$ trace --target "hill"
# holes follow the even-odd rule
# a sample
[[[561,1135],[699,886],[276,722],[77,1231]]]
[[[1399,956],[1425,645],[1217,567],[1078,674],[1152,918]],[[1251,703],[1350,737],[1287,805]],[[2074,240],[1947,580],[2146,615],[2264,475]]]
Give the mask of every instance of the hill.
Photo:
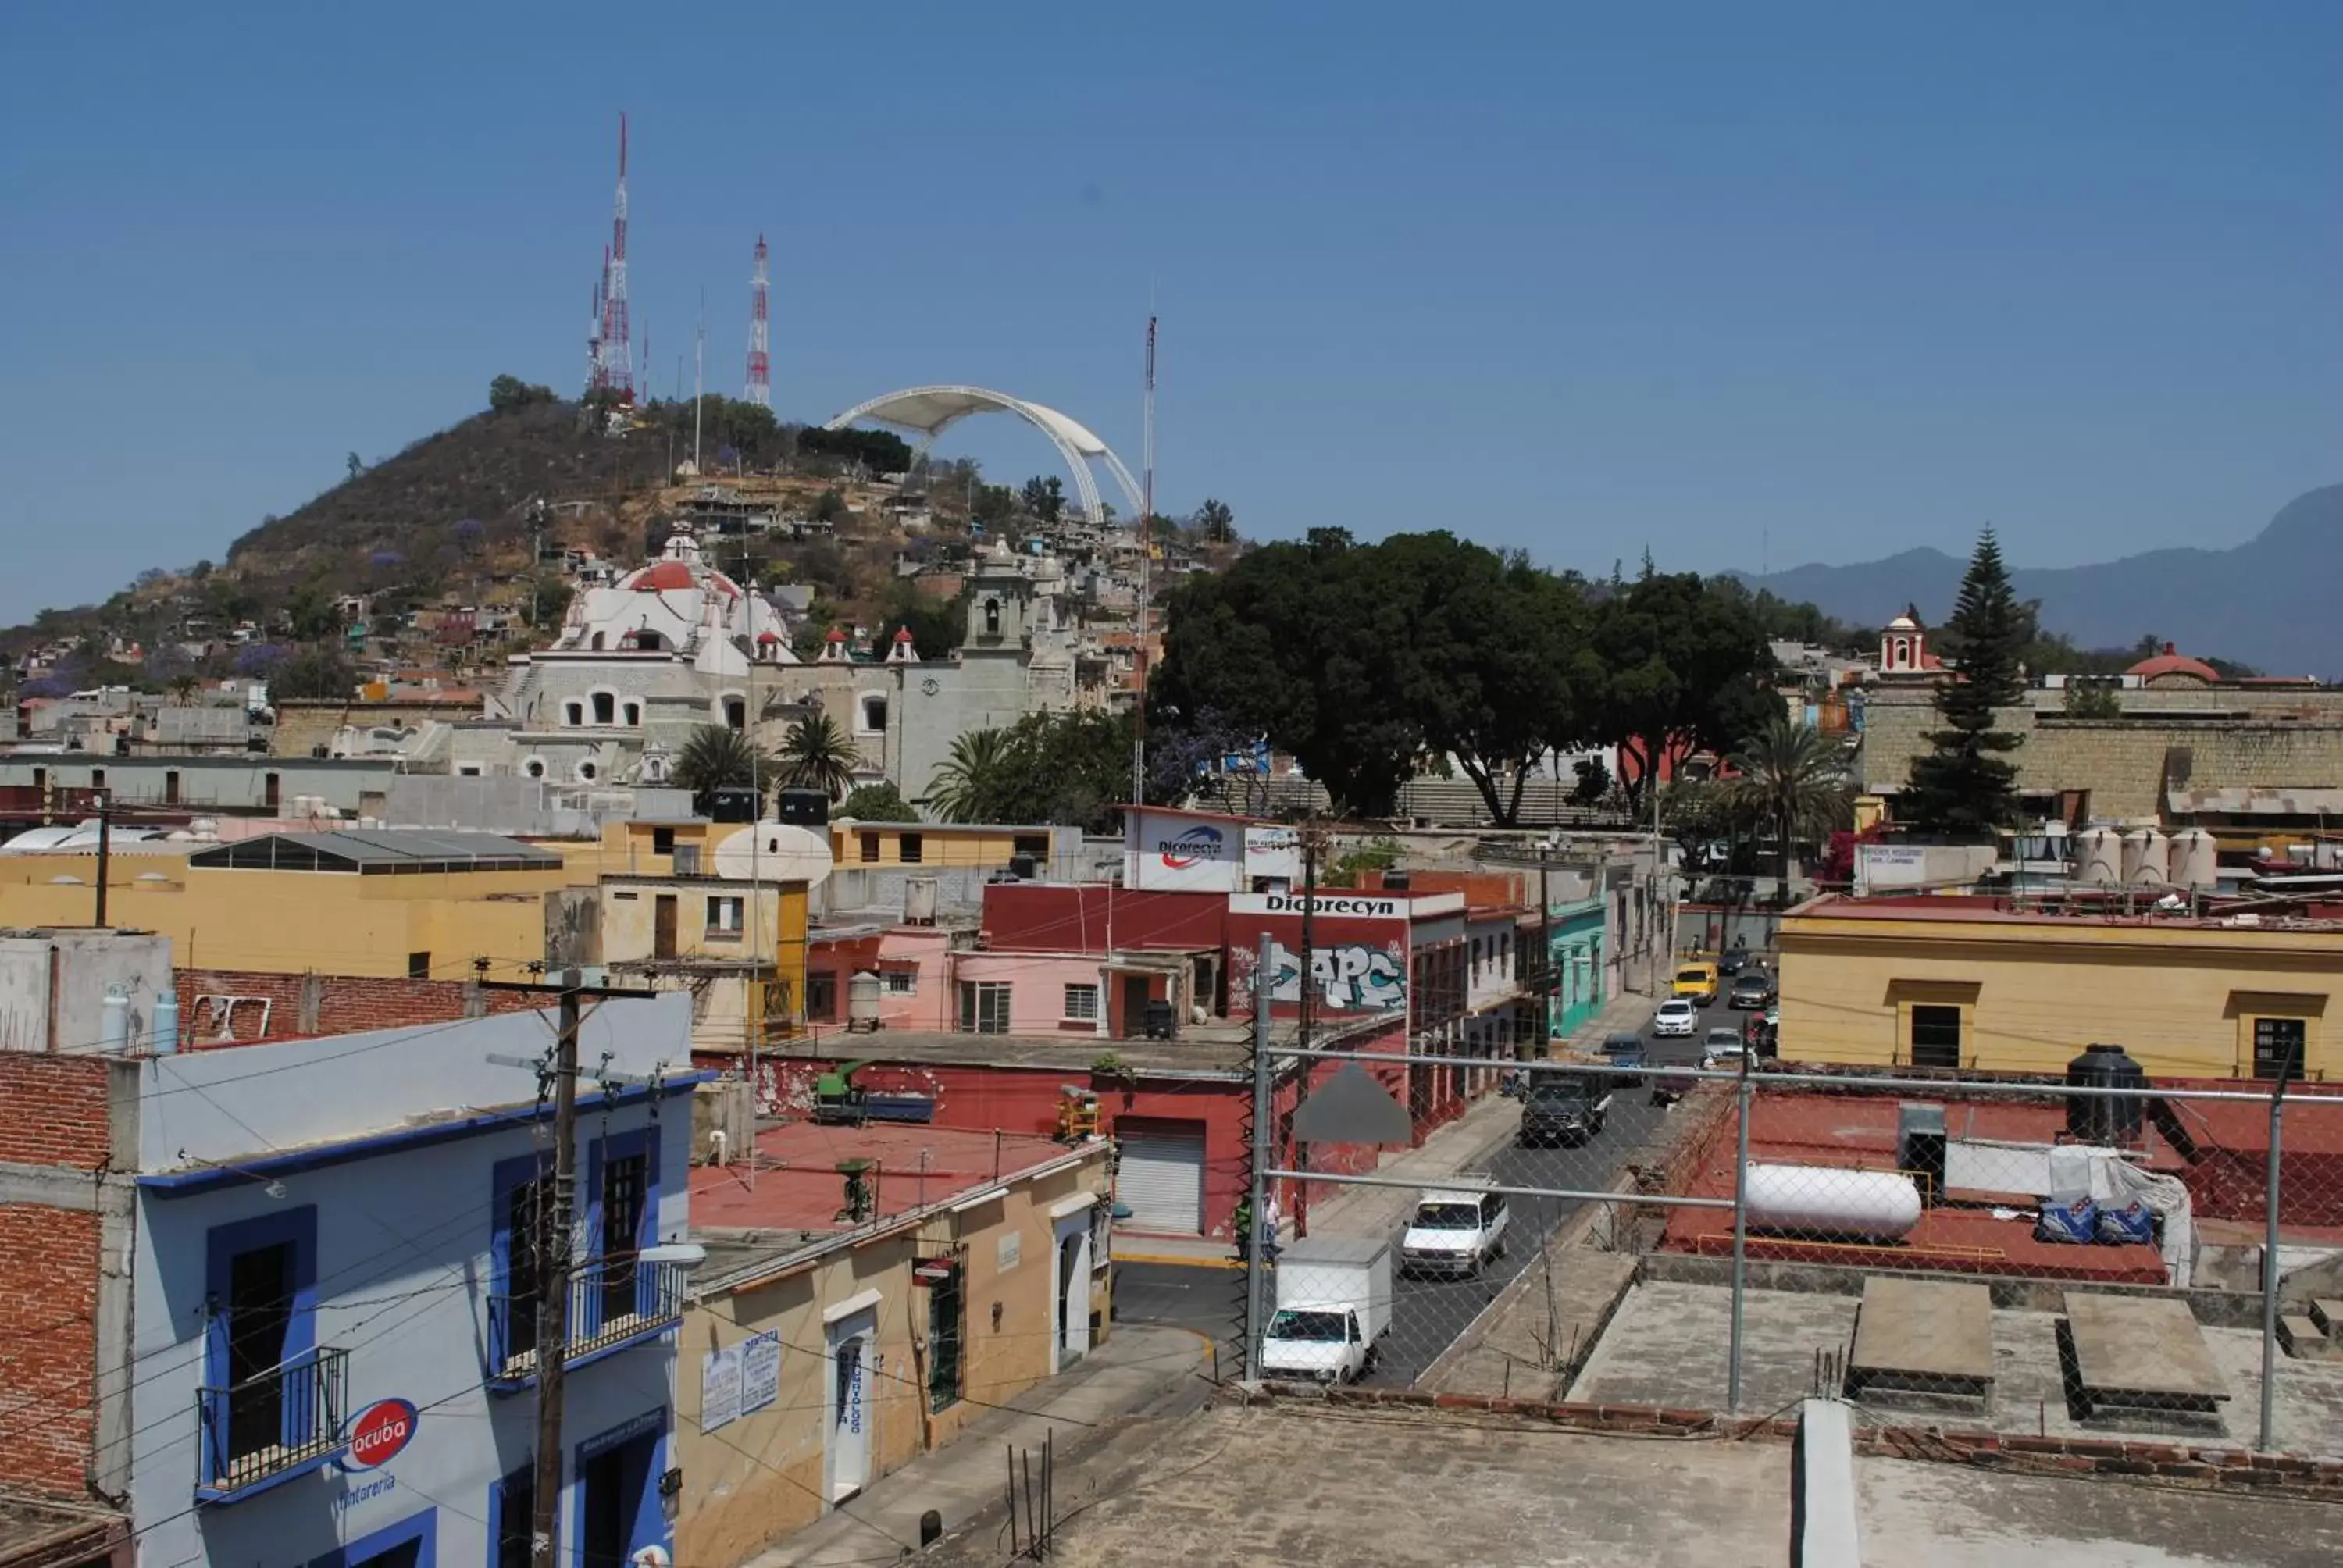
[[[2172,641],[2187,652],[2220,655],[2272,674],[2343,677],[2343,625],[2333,617],[2333,580],[2343,556],[2343,484],[2308,491],[2286,505],[2253,539],[2227,549],[2173,548],[2068,568],[2014,568],[2011,578],[2019,597],[2041,601],[2041,622],[2084,648],[2128,647],[2147,634]],[[1949,614],[1966,561],[1934,548],[1917,548],[1875,561],[1846,566],[1808,565],[1765,576],[1736,573],[1745,583],[1791,601],[1810,601],[1832,617],[1866,626],[1882,625],[1910,602],[1928,624],[1939,624]]]

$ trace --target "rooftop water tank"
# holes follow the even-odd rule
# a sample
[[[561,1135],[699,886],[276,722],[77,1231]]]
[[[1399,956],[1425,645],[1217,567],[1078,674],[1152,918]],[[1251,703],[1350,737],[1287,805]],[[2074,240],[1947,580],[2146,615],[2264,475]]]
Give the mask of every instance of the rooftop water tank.
[[[849,985],[847,1026],[850,1031],[872,1032],[880,1027],[880,1016],[881,984],[880,976],[873,970],[863,970],[851,975]]]
[[[2124,882],[2128,885],[2161,886],[2168,883],[2169,839],[2159,829],[2144,827],[2126,834],[2123,839],[2122,867]]]
[[[2114,829],[2100,825],[2083,829],[2077,837],[2076,880],[2087,885],[2114,885],[2121,880],[2119,837]]]
[[[2190,828],[2174,836],[2171,842],[2170,859],[2171,879],[2175,885],[2209,890],[2217,885],[2217,842],[2212,832],[2201,828]]]
[[[2124,1094],[2068,1095],[2066,1131],[2071,1139],[2087,1144],[2109,1147],[2137,1144],[2142,1134],[2143,1101],[2138,1092]],[[2094,1043],[2067,1063],[2066,1083],[2079,1088],[2146,1090],[2147,1080],[2143,1069],[2119,1045]]]
[[[937,879],[931,877],[914,877],[906,879],[904,886],[904,920],[907,925],[931,926],[935,923],[938,894]]]

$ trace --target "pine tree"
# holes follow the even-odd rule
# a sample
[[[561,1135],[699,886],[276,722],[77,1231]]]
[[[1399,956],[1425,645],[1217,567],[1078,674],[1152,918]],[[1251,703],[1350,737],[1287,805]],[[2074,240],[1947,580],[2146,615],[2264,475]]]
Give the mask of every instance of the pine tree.
[[[2018,657],[2026,634],[2022,610],[2015,598],[1994,533],[1988,528],[1978,540],[1942,642],[1957,653],[1957,677],[1937,687],[1934,703],[1944,728],[1927,733],[1932,750],[1912,760],[1907,788],[1896,802],[1896,817],[1911,826],[1953,834],[1983,836],[2014,820],[2016,812],[2016,764],[2006,757],[2021,743],[2019,735],[1994,729],[1997,710],[2016,704],[2025,691]]]

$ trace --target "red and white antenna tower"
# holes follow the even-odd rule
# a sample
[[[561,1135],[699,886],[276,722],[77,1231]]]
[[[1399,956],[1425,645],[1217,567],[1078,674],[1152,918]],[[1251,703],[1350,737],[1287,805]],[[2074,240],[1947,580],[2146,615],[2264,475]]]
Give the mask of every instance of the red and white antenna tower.
[[[770,408],[769,337],[769,282],[767,241],[760,234],[755,246],[752,282],[750,337],[748,354],[746,398],[751,405]]]
[[[608,250],[606,246],[602,266],[594,288],[588,341],[588,374],[585,387],[589,394],[601,388],[604,384],[604,369],[602,349],[604,292],[608,269]]]
[[[634,397],[628,309],[627,262],[628,200],[627,177],[627,117],[621,112],[618,146],[618,167],[612,239],[607,259],[600,324],[600,356],[601,385],[616,394],[619,403],[631,406]]]

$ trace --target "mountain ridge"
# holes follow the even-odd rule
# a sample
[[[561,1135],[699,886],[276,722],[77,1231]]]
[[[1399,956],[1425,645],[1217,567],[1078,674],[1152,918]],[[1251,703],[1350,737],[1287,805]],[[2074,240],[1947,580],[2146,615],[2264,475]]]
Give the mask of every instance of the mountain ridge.
[[[2127,647],[2151,633],[2187,652],[2234,658],[2274,675],[2343,675],[2343,620],[2333,614],[2333,574],[2343,570],[2343,483],[2306,490],[2281,508],[2254,537],[2228,548],[2169,547],[2080,567],[2010,568],[2017,596],[2041,601],[2041,622],[2084,647]],[[1930,546],[1920,546],[1876,560],[1843,565],[1808,564],[1769,574],[1731,573],[1747,585],[1789,600],[1812,602],[1831,617],[1860,625],[1882,625],[1910,603],[1931,626],[1947,618],[1966,561]]]

